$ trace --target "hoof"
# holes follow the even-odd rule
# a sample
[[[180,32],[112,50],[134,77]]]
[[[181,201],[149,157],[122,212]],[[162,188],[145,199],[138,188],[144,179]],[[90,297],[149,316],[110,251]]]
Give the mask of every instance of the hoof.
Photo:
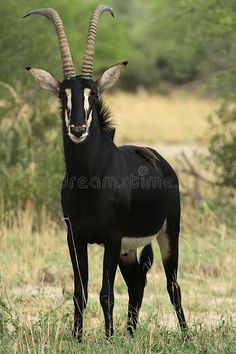
[[[110,331],[106,331],[105,336],[106,334],[106,340],[111,341],[112,339],[112,337],[114,333],[113,329],[108,330]]]
[[[130,336],[133,337],[134,337],[135,332],[135,328],[131,325],[128,325],[127,328],[127,330]]]
[[[82,334],[81,330],[77,329],[79,328],[74,328],[72,332],[73,337],[80,343],[82,342]]]

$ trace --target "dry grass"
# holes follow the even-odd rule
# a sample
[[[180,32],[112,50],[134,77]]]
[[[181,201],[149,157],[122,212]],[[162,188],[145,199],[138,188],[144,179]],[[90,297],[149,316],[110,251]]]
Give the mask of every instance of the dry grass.
[[[11,316],[7,327],[11,337],[13,352],[18,353],[32,352],[59,353],[76,352],[75,345],[71,338],[72,313],[73,309],[72,301],[73,285],[72,271],[66,243],[66,230],[45,218],[45,212],[41,214],[42,226],[40,232],[34,231],[35,220],[37,217],[30,206],[26,212],[18,215],[9,230],[2,225],[0,242],[1,254],[1,297],[5,307]],[[224,222],[220,222],[213,211],[203,203],[199,209],[192,208],[190,200],[185,200],[184,205],[180,251],[179,281],[182,287],[183,303],[192,334],[198,348],[204,331],[206,336],[227,334],[224,345],[228,343],[233,335],[233,327],[236,321],[235,260],[233,231]],[[157,245],[154,243],[155,263],[149,274],[141,316],[141,326],[134,344],[140,348],[132,353],[144,353],[148,347],[158,342],[161,348],[172,338],[178,339],[177,322],[166,291],[165,278]],[[89,247],[90,282],[89,287],[89,302],[85,317],[85,344],[82,353],[93,353],[99,344],[103,342],[103,317],[99,302],[99,291],[101,286],[103,249],[95,245]],[[128,337],[124,337],[128,296],[126,287],[118,271],[115,288],[116,297],[115,314],[115,325],[118,335],[115,340],[112,352],[119,353],[123,345],[129,347]],[[64,347],[69,343],[70,347],[67,352]],[[103,349],[106,354],[112,349]],[[200,352],[197,348],[190,352]],[[49,351],[43,351],[46,345]],[[217,344],[212,342],[210,347]],[[18,327],[13,327],[16,322]],[[182,343],[179,349],[181,353]]]
[[[116,136],[117,143],[136,142],[145,142],[154,144],[158,142],[175,143],[184,143],[195,142],[206,143],[206,135],[208,127],[207,118],[216,108],[216,103],[212,100],[199,98],[183,91],[175,91],[167,96],[157,95],[141,92],[136,94],[117,92],[114,94],[109,94],[105,96],[105,100],[110,107],[117,127]]]

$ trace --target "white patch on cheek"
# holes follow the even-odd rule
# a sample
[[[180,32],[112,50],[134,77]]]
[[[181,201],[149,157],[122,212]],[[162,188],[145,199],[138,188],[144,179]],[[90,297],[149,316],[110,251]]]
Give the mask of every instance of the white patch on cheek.
[[[71,99],[72,95],[71,89],[67,89],[65,90],[67,97],[67,106],[71,111],[72,105]]]
[[[65,114],[65,121],[67,128],[69,127],[70,117],[68,116],[68,112],[66,109]]]
[[[87,121],[87,128],[88,130],[90,126],[92,121],[92,110],[89,115],[89,117]]]
[[[67,97],[67,106],[65,112],[65,120],[68,130],[68,134],[72,141],[76,143],[80,143],[84,141],[88,135],[88,131],[92,121],[92,111],[89,112],[90,108],[89,101],[89,97],[92,89],[86,88],[84,90],[84,107],[86,119],[86,132],[79,138],[75,137],[70,131],[70,127],[72,127],[71,122],[72,97],[72,93],[70,88],[65,90]]]

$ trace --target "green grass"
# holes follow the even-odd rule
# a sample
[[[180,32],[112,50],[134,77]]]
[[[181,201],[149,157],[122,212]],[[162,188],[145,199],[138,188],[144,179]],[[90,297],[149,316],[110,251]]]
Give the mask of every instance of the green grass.
[[[214,211],[205,203],[193,208],[189,199],[183,201],[182,232],[180,246],[179,280],[182,290],[183,304],[190,330],[189,338],[182,336],[178,328],[176,319],[166,291],[165,278],[157,245],[154,243],[155,262],[148,276],[148,281],[140,317],[140,324],[133,340],[126,334],[126,317],[128,297],[126,287],[119,272],[116,277],[115,290],[115,306],[114,315],[115,335],[109,344],[104,338],[104,328],[103,317],[99,301],[99,292],[101,285],[103,248],[94,245],[89,247],[89,265],[90,269],[89,300],[85,316],[85,330],[83,343],[79,344],[74,341],[71,335],[73,312],[72,296],[73,290],[73,282],[72,271],[66,243],[65,230],[49,220],[42,214],[41,230],[37,232],[34,225],[36,216],[30,207],[27,211],[18,215],[9,229],[2,225],[0,242],[1,254],[0,353],[150,353],[236,353],[236,302],[235,271],[236,267],[234,225],[219,217],[223,211]],[[232,220],[233,212],[229,206],[223,213],[228,216],[228,220]]]
[[[71,336],[71,302],[65,294],[56,305],[54,300],[48,301],[44,294],[39,292],[34,297],[32,301],[39,303],[40,307],[39,313],[35,317],[29,314],[24,316],[11,318],[11,314],[14,310],[6,306],[2,314],[3,328],[4,331],[1,337],[1,353],[95,353],[193,353],[235,353],[236,349],[236,330],[229,316],[225,315],[221,317],[217,324],[212,325],[202,321],[196,321],[190,327],[190,333],[188,338],[182,335],[175,327],[169,328],[165,325],[160,324],[162,320],[162,316],[157,314],[147,313],[137,331],[135,337],[131,339],[125,332],[124,311],[116,315],[115,319],[116,323],[116,333],[111,342],[107,342],[104,338],[101,315],[100,311],[93,301],[89,305],[85,319],[86,323],[85,330],[84,339],[82,344],[76,343]],[[91,317],[96,316],[96,325],[91,324]]]
[[[104,340],[103,332],[100,327],[92,330],[86,326],[83,344],[76,343],[71,336],[71,322],[68,317],[70,314],[66,306],[66,299],[64,299],[64,304],[56,309],[52,306],[42,313],[36,321],[25,319],[25,324],[20,323],[19,319],[14,319],[14,327],[12,320],[8,320],[8,325],[4,324],[8,329],[1,340],[1,353],[73,353],[120,353],[201,353],[235,353],[236,349],[235,337],[236,333],[235,328],[233,328],[230,319],[222,318],[216,326],[206,326],[202,323],[196,323],[191,326],[189,338],[182,336],[180,332],[175,329],[169,329],[159,323],[158,317],[150,315],[140,325],[134,338],[130,339],[126,333],[121,316],[118,320],[119,325],[115,335],[110,343]]]

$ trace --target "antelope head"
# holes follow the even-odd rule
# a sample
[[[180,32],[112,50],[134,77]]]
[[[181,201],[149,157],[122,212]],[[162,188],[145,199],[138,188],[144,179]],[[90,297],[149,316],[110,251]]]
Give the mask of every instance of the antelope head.
[[[90,129],[93,123],[94,112],[99,99],[100,94],[114,85],[119,78],[121,72],[127,64],[127,62],[123,62],[112,66],[103,73],[100,78],[95,81],[93,79],[93,65],[95,49],[95,44],[97,28],[100,16],[107,11],[114,17],[113,11],[110,7],[103,5],[98,5],[92,14],[89,24],[86,47],[80,73],[78,76],[76,74],[69,47],[62,20],[59,15],[54,9],[50,8],[32,10],[25,15],[24,18],[36,14],[45,16],[54,24],[56,31],[59,44],[64,80],[61,82],[54,78],[52,74],[42,69],[30,67],[26,67],[41,87],[52,92],[61,99],[63,112],[64,122],[68,135],[74,143],[80,143],[88,137]]]

